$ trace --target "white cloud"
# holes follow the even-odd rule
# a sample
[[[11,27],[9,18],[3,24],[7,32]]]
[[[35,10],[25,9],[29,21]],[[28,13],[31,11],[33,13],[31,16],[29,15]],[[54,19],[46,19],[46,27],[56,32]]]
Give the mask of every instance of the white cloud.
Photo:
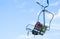
[[[35,25],[36,23],[36,21],[32,20],[34,21],[30,22],[30,24]]]
[[[54,18],[56,19],[60,19],[60,9],[59,9],[57,14],[56,14]]]
[[[48,36],[46,34],[42,36],[40,35],[35,35],[37,36],[32,35],[26,36],[28,35],[21,35],[17,38],[20,39],[40,39],[38,38],[43,39],[48,39]]]
[[[55,13],[54,15],[53,22],[51,24],[51,29],[56,30],[60,30],[60,23],[59,23],[54,22],[57,20],[60,19],[60,8],[55,16]],[[48,19],[52,17],[51,16],[47,16]],[[47,25],[49,24],[47,23],[46,23]],[[60,20],[58,21],[59,22]]]
[[[60,3],[60,2],[56,2],[54,3],[53,3],[49,6],[58,6]]]
[[[51,19],[52,18],[52,14],[46,13],[46,15],[47,19]]]
[[[44,34],[43,36],[39,35],[35,37],[38,39],[49,39],[47,34]]]
[[[25,35],[21,35],[17,38],[20,39],[48,39],[57,38],[55,37],[59,38],[56,36],[60,36],[60,34],[56,32],[54,33],[51,32],[47,34],[46,33],[42,36],[40,35],[36,35],[34,38],[34,35],[28,35],[30,36]]]
[[[34,38],[34,35],[28,35],[30,36],[25,35],[21,35],[17,38],[20,39],[29,39]]]
[[[25,2],[20,3],[15,6],[18,8],[24,8],[26,6],[27,2],[23,1]]]
[[[18,0],[13,0],[13,1],[16,6],[16,8],[24,8],[26,6],[27,2],[25,1],[21,2]]]
[[[60,20],[59,20],[60,18],[60,8],[55,15],[54,13],[54,17],[52,21],[53,21],[51,24],[51,29],[56,30],[60,30],[60,23],[59,23]],[[47,17],[49,20],[52,16],[51,15],[47,15]],[[57,22],[54,21],[57,21],[58,19],[59,21]],[[47,24],[48,26],[48,23]]]
[[[60,30],[60,24],[56,23],[51,23],[50,29],[53,30]],[[49,26],[48,22],[47,24],[46,22],[46,26]]]
[[[60,30],[60,24],[58,24],[54,23],[56,24],[51,24],[51,29],[58,30]]]

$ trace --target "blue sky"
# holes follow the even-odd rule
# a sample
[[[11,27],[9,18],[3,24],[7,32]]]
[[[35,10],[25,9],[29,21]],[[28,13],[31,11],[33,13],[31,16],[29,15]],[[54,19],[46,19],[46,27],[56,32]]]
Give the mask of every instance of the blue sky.
[[[44,0],[42,3],[40,2],[40,0],[0,0],[0,39],[27,39],[27,37],[26,34],[27,32],[26,32],[26,26],[27,24],[33,24],[34,25],[36,22],[37,21],[37,17],[39,13],[38,12],[40,12],[42,9],[41,6],[38,5],[38,4],[36,4],[36,1],[39,1],[41,4],[45,4],[43,2],[45,2]],[[51,28],[50,31],[47,31],[44,36],[37,36],[34,38],[34,36],[32,35],[29,36],[29,39],[60,39],[59,35],[60,36],[60,0],[49,0],[50,3],[49,7],[46,9],[51,12],[54,13],[55,16],[54,16],[54,18],[51,24]],[[46,15],[47,18],[46,23],[48,25],[48,21],[47,20],[49,20],[51,18],[49,14]],[[40,22],[42,22],[42,20]],[[48,17],[47,17],[48,16]]]

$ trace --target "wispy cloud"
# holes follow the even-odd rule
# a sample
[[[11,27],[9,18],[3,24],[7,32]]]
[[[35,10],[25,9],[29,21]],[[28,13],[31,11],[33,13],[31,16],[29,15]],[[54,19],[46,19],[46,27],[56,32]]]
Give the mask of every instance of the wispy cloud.
[[[57,13],[58,14],[54,14],[53,22],[51,24],[51,29],[60,30],[60,23],[58,23],[60,20],[59,21],[60,17],[60,8]],[[47,15],[47,18],[50,19],[51,17],[51,15]],[[57,23],[54,21],[59,20]],[[47,24],[48,26],[48,23]]]
[[[16,6],[16,8],[24,8],[26,6],[27,2],[25,1],[21,1],[21,2],[18,0],[13,0],[13,1]]]
[[[27,2],[23,2],[18,4],[15,6],[18,8],[24,8],[26,6]]]
[[[30,36],[25,35],[21,35],[17,38],[20,39],[40,39],[38,38],[43,39],[48,39],[48,36],[46,34],[42,36],[40,35],[35,36],[33,35],[28,35]]]
[[[35,25],[36,23],[36,21],[32,20],[30,23],[30,24]]]
[[[54,26],[56,28],[50,29],[52,30],[48,33],[46,32],[43,36],[39,35],[36,35],[35,38],[33,34],[31,34],[28,36],[25,34],[18,36],[18,38],[16,39],[49,39],[56,38],[57,35],[57,39],[59,35],[60,36],[59,32],[60,34],[60,32],[56,31],[57,30],[53,31],[53,29],[57,28]]]
[[[51,29],[56,30],[60,30],[60,24],[53,24],[52,26],[51,24]]]
[[[21,35],[17,38],[20,39],[29,39],[34,38],[34,35],[28,35],[30,36],[25,35]]]
[[[60,8],[54,18],[57,19],[57,18],[60,19]]]
[[[60,3],[60,2],[56,2],[54,3],[53,3],[49,6],[58,6]]]

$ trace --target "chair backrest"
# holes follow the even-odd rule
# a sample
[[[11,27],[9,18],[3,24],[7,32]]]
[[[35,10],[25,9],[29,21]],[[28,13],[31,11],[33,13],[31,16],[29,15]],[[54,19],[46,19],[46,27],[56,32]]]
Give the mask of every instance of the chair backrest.
[[[40,22],[37,22],[35,25],[35,27],[40,28],[43,26]]]

